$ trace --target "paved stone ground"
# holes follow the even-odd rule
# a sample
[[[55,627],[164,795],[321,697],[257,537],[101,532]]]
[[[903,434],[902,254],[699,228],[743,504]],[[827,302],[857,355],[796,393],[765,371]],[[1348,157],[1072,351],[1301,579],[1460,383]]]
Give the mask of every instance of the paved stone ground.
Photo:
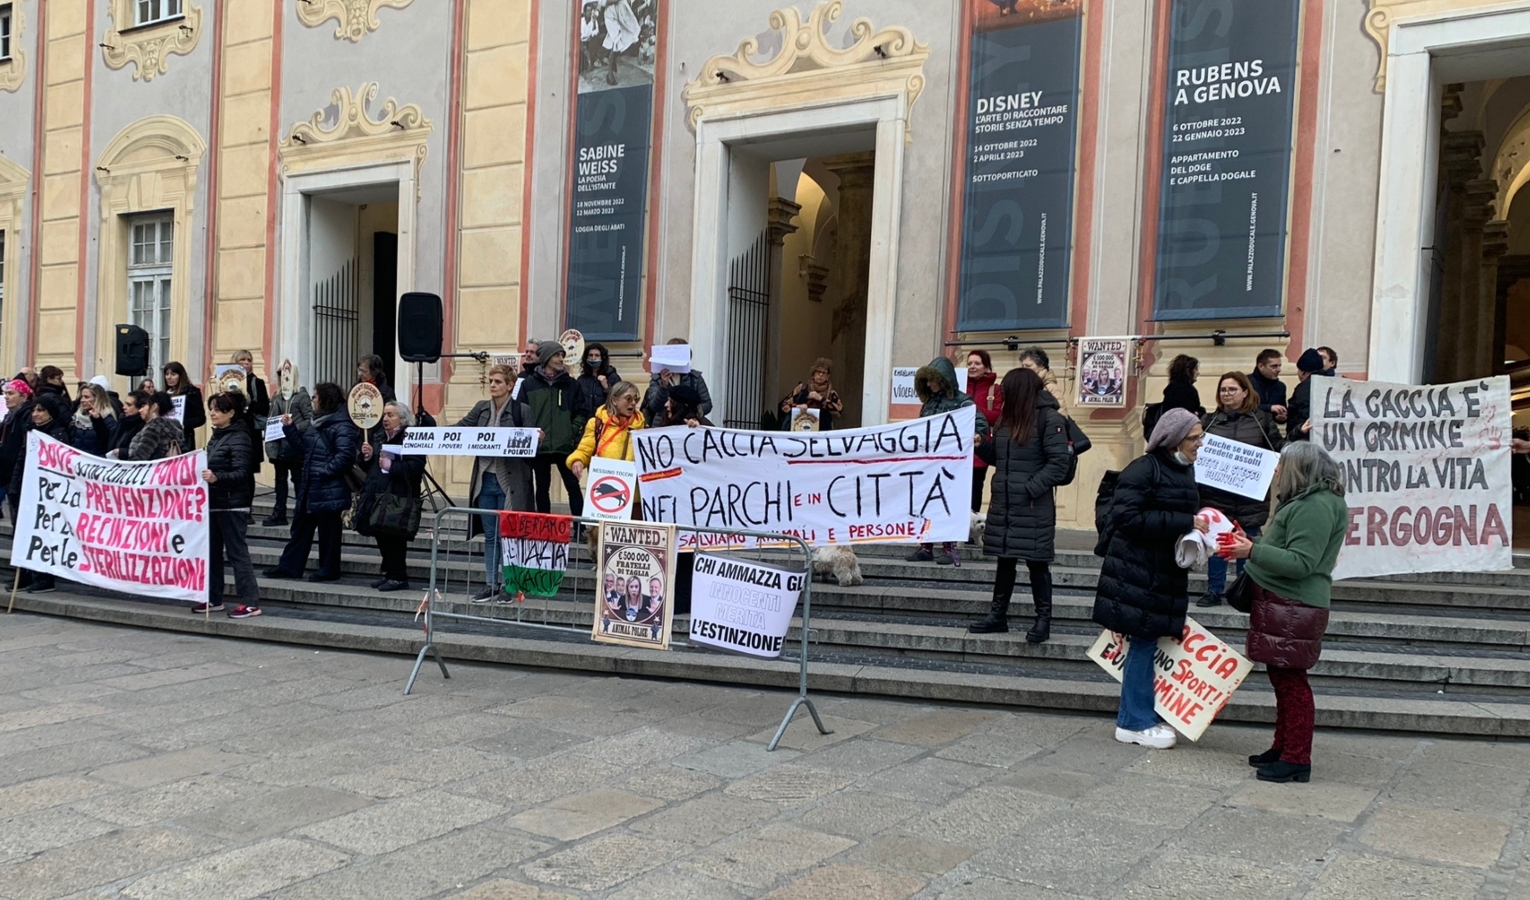
[[[942,898],[948,900],[1071,898],[1466,898],[1529,900],[1530,745],[1343,733],[1318,735],[1314,784],[1260,785],[1242,758],[1267,746],[1264,730],[1216,725],[1200,744],[1157,753],[1114,743],[1107,719],[824,697],[818,702],[835,734],[818,737],[804,717],[774,755],[763,749],[791,696],[727,687],[457,665],[449,682],[427,669],[413,697],[400,696],[408,660],[100,626],[18,614],[0,618],[0,899],[122,896],[144,900],[461,897],[465,900],[821,898]]]

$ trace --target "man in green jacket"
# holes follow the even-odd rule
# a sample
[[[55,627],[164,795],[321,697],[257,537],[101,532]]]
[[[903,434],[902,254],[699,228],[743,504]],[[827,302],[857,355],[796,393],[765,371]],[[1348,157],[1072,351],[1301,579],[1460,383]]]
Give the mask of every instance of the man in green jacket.
[[[975,405],[973,400],[959,389],[954,364],[946,357],[938,357],[915,373],[915,391],[921,402],[920,418],[931,417]],[[933,544],[921,544],[906,560],[917,562],[934,561],[938,564],[960,567],[960,557],[953,541],[942,544],[941,555],[937,558],[933,551]],[[988,437],[989,427],[985,416],[978,413],[975,417],[975,443],[982,443]]]
[[[566,369],[564,347],[555,341],[543,341],[537,347],[538,364],[522,377],[518,398],[531,408],[536,427],[542,429],[544,435],[532,464],[536,510],[544,514],[551,511],[550,489],[552,469],[556,466],[566,491],[572,516],[580,516],[583,511],[583,496],[578,479],[567,466],[565,460],[575,445],[573,421],[577,395],[576,385]]]

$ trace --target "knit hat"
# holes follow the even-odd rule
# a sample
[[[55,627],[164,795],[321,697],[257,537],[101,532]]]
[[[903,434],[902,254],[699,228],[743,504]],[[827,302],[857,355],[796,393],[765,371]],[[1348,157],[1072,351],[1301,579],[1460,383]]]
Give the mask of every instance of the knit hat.
[[[104,391],[110,391],[110,383],[106,376],[100,375],[96,375],[89,380],[89,383],[93,384],[99,387]]]
[[[1315,348],[1307,348],[1297,360],[1297,367],[1299,371],[1307,373],[1316,373],[1322,371],[1325,367],[1321,354]]]
[[[546,367],[551,361],[555,355],[566,354],[566,350],[560,343],[553,341],[545,341],[537,344],[537,353],[539,364]]]
[[[700,393],[693,388],[682,384],[677,384],[668,390],[668,398],[673,401],[676,407],[681,410],[689,410],[699,408],[701,401]]]
[[[1146,448],[1149,452],[1161,448],[1176,448],[1200,421],[1195,414],[1183,408],[1176,408],[1164,412],[1155,427]]]

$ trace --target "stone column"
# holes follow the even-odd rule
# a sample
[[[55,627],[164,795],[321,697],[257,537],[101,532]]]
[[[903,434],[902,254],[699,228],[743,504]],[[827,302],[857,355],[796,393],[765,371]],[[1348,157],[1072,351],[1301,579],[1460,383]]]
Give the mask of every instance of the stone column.
[[[1498,191],[1494,180],[1475,177],[1464,184],[1464,200],[1459,224],[1461,258],[1454,368],[1453,380],[1463,380],[1487,374],[1479,366],[1486,353],[1480,349],[1486,340],[1484,336],[1491,326],[1490,305],[1484,305],[1484,295],[1490,298],[1496,289],[1496,280],[1490,284],[1485,279],[1484,264],[1485,227],[1492,216],[1492,203]]]
[[[1466,201],[1465,183],[1481,175],[1480,156],[1484,142],[1479,132],[1447,133],[1443,136],[1440,155],[1441,203],[1443,207],[1438,218],[1440,225],[1436,230],[1433,249],[1443,258],[1443,269],[1438,296],[1431,298],[1434,307],[1429,312],[1433,329],[1434,347],[1432,380],[1438,382],[1454,381],[1458,370],[1461,333],[1462,285],[1466,260],[1462,223]]]
[[[1508,251],[1508,222],[1500,219],[1488,222],[1483,229],[1483,249],[1479,287],[1478,318],[1478,339],[1475,346],[1475,373],[1484,376],[1496,373],[1503,367],[1504,324],[1499,322],[1498,307],[1498,269],[1501,261]]]
[[[767,315],[767,338],[765,346],[765,356],[763,409],[774,410],[782,393],[780,373],[783,260],[783,247],[785,238],[799,229],[791,222],[801,211],[801,205],[776,195],[770,199],[767,212],[767,234],[770,250],[768,269],[770,279]]]
[[[843,427],[856,427],[862,421],[866,328],[875,154],[863,152],[824,159],[825,167],[839,178],[838,203],[838,237],[835,258],[829,278],[829,300],[833,304],[832,325],[835,359],[835,385],[845,406]],[[872,377],[890,377],[890,373],[872,373]]]

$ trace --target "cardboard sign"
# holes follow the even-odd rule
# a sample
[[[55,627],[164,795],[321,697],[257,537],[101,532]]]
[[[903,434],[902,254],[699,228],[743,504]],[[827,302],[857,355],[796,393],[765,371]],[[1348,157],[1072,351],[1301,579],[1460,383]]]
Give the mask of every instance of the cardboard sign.
[[[1155,656],[1155,710],[1161,718],[1190,740],[1197,741],[1252,670],[1252,663],[1208,630],[1186,616],[1184,630],[1179,642],[1165,636],[1158,641]],[[1123,636],[1107,630],[1099,636],[1087,655],[1120,682],[1129,646]]]
[[[209,539],[208,487],[199,474],[208,466],[205,450],[150,462],[124,462],[84,454],[35,430],[29,434],[16,531],[11,550],[11,565],[133,595],[197,602],[207,600]]]
[[[807,577],[804,573],[788,571],[748,561],[737,560],[710,553],[696,553],[694,563],[690,633],[691,641],[762,658],[779,658],[799,598]]]
[[[1278,453],[1207,433],[1204,437],[1194,468],[1196,483],[1257,500],[1266,499],[1280,457]]]
[[[673,611],[673,578],[676,556],[676,526],[642,522],[607,522],[598,527],[599,538],[596,559],[600,582],[592,635],[594,641],[665,650],[669,648]]]
[[[1086,407],[1107,408],[1124,406],[1128,356],[1131,338],[1113,338],[1082,338],[1079,343],[1079,362],[1077,370],[1078,389],[1078,405]]]
[[[184,422],[185,415],[186,399],[184,395],[171,396],[172,404],[172,410],[168,417],[178,422]]]
[[[685,374],[691,372],[692,350],[688,344],[665,344],[650,347],[649,368],[651,374],[656,374],[665,369],[676,375]]]
[[[411,427],[406,430],[404,440],[399,450],[402,455],[427,455],[528,458],[536,456],[541,434],[537,428],[482,427],[443,427],[431,428]]]
[[[638,479],[636,463],[598,457],[591,460],[586,473],[586,489],[584,495],[585,514],[591,518],[623,521],[631,519],[636,505]]]
[[[279,392],[284,400],[289,400],[296,391],[299,386],[297,367],[291,360],[283,360],[278,370],[276,379],[278,386]]]
[[[264,441],[269,442],[281,440],[285,439],[284,424],[280,416],[268,419],[265,429],[264,436]]]
[[[383,397],[376,386],[367,382],[360,382],[351,389],[348,400],[348,409],[351,420],[359,429],[368,430],[378,425],[383,415],[384,403]]]

